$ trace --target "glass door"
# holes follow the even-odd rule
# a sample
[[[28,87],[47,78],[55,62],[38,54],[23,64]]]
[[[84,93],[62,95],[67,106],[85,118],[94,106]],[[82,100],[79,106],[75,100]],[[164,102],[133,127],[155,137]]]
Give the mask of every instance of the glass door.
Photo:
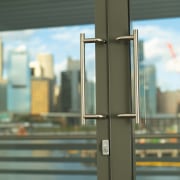
[[[79,34],[84,31],[87,37],[94,37],[94,25],[87,25],[85,26],[78,26],[36,29],[7,32],[1,32],[1,50],[3,69],[0,81],[0,157],[0,178],[9,180],[30,179],[43,179],[47,180],[58,179],[82,179],[86,178],[90,180],[96,179],[97,169],[96,159],[97,155],[96,124],[94,119],[87,121],[86,126],[82,126],[80,118],[80,83]],[[86,113],[95,113],[95,91],[96,85],[95,78],[95,47],[89,44],[86,48],[87,52],[91,52],[90,56],[86,57],[86,89],[85,94],[87,98]],[[71,39],[75,40],[72,43],[68,43]]]
[[[140,20],[132,21],[132,28],[135,28],[139,29],[139,74],[140,80],[139,84],[140,90],[140,108],[141,126],[136,127],[136,166],[137,180],[144,179],[148,180],[153,179],[161,180],[162,179],[179,179],[180,176],[179,171],[179,97],[180,99],[179,92],[180,87],[179,80],[179,66],[180,68],[179,59],[179,24],[180,20],[178,17],[174,18],[165,18],[161,19],[157,17],[156,19],[145,20],[141,21]]]
[[[0,126],[1,130],[0,135],[0,178],[9,180],[32,179],[44,180],[63,179],[86,179],[93,180],[97,179],[97,159],[103,159],[103,166],[99,165],[104,172],[99,179],[104,179],[109,177],[107,156],[102,154],[102,149],[100,146],[103,138],[108,148],[108,135],[107,118],[104,125],[99,126],[98,135],[99,139],[97,139],[97,128],[96,117],[87,120],[85,124],[81,121],[81,82],[80,59],[80,33],[85,33],[87,38],[95,37],[95,26],[93,25],[87,25],[64,27],[33,29],[28,29],[16,31],[0,32],[1,41],[0,44],[0,60],[2,68],[0,72]],[[96,114],[96,84],[95,61],[95,44],[86,44],[86,57],[84,79],[85,88],[84,99],[86,101],[85,114]],[[107,95],[105,91],[101,93],[104,101]],[[99,102],[99,104],[107,104],[107,101]],[[103,89],[108,89],[105,83]],[[106,110],[107,105],[103,105],[105,110]],[[104,82],[108,80],[104,77]]]
[[[130,49],[131,41],[134,45],[134,60],[136,59],[137,53],[137,31],[130,32],[129,19],[129,0],[123,0],[119,1],[115,0],[99,1],[95,1],[95,25],[57,28],[37,29],[1,33],[2,39],[1,48],[3,53],[2,60],[4,63],[0,84],[2,109],[0,114],[1,122],[0,126],[2,130],[0,138],[0,175],[2,179],[14,180],[27,179],[65,179],[114,180],[124,179],[131,180],[135,178],[134,171],[134,162],[133,125],[139,114],[138,107],[132,109],[132,101],[134,101],[131,96],[132,88],[137,96],[138,78],[135,79],[135,88],[131,87],[131,72]],[[137,65],[134,72],[137,76]]]

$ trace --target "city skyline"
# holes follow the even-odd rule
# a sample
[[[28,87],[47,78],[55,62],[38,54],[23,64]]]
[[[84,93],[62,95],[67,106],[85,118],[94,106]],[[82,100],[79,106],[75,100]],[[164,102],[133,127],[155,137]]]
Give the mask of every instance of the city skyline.
[[[180,76],[180,39],[179,34],[180,22],[180,18],[170,18],[168,19],[155,20],[141,21],[137,21],[132,24],[133,28],[139,30],[139,39],[145,40],[144,41],[144,49],[145,59],[144,63],[147,64],[151,64],[155,65],[157,74],[157,87],[161,89],[163,91],[176,90],[180,89],[180,84],[179,80]],[[173,58],[170,50],[167,44],[171,44],[174,52],[177,55]]]
[[[89,25],[74,26],[62,27],[24,30],[18,31],[0,32],[0,38],[2,39],[4,46],[4,64],[6,70],[7,58],[9,50],[15,48],[20,51],[20,50],[25,49],[29,51],[30,61],[35,61],[37,53],[49,53],[53,55],[55,64],[55,69],[54,69],[56,76],[62,71],[66,69],[66,61],[70,55],[73,59],[79,60],[79,39],[80,33],[85,33],[87,37],[94,37],[95,32],[95,28],[93,24]],[[145,55],[145,64],[154,64],[157,69],[157,86],[163,90],[163,91],[180,89],[180,82],[178,81],[180,74],[180,44],[179,46],[180,38],[178,35],[178,30],[180,27],[180,18],[175,18],[171,19],[152,20],[144,21],[138,21],[132,22],[132,29],[139,29],[139,39],[145,41],[144,53]],[[94,45],[86,45],[86,67],[88,78],[95,82],[95,60]],[[176,57],[172,57],[169,49],[168,48],[168,43],[170,43],[174,49]],[[4,77],[8,77],[6,71],[4,71]],[[169,26],[170,23],[173,26]]]
[[[29,57],[26,50],[17,51],[15,50],[10,52],[7,67],[8,77],[8,81],[0,81],[0,89],[3,96],[0,97],[3,101],[2,105],[5,106],[0,108],[0,112],[5,111],[12,113],[24,113],[37,114],[53,112],[80,112],[80,93],[79,89],[80,83],[80,68],[79,66],[80,62],[69,57],[67,61],[67,66],[66,70],[60,73],[58,77],[63,78],[62,74],[68,76],[68,80],[63,80],[61,86],[59,85],[58,89],[58,94],[54,92],[57,90],[57,84],[55,84],[54,67],[53,56],[50,54],[39,54],[37,60],[37,64],[33,64],[29,63]],[[95,100],[91,99],[87,106],[92,112],[94,104],[92,104]],[[90,94],[94,94],[95,89],[88,85],[89,90],[88,91],[88,95],[93,98]],[[68,109],[61,108],[68,104]],[[68,97],[71,101],[67,104]],[[65,89],[68,84],[69,88]],[[59,101],[60,99],[60,103],[56,103]],[[7,109],[6,107],[7,102]]]
[[[7,38],[3,43],[4,56],[5,66],[6,69],[8,64],[7,62],[9,57],[7,56],[12,50],[17,53],[26,52],[29,60],[29,64],[33,63],[38,62],[41,68],[46,69],[50,68],[47,77],[53,79],[54,75],[54,70],[57,80],[57,84],[61,86],[60,79],[61,79],[60,74],[65,71],[67,71],[69,67],[68,62],[71,58],[76,61],[76,66],[79,66],[79,51],[77,54],[77,49],[79,49],[79,36],[80,32],[86,31],[86,37],[94,37],[94,26],[92,25],[78,27],[76,26],[69,27],[44,29],[32,30],[27,30],[23,31],[26,36],[21,39],[17,36],[11,45],[7,44],[12,40]],[[159,81],[158,77],[159,73],[161,77],[165,73],[164,78],[159,78],[162,80],[166,80],[166,77],[172,77],[172,73],[177,76],[177,67],[173,69],[173,63],[177,62],[177,59],[179,55],[176,49],[173,50],[175,54],[172,61],[171,53],[167,45],[169,43],[174,44],[171,42],[173,34],[169,33],[168,35],[168,31],[170,32],[171,28],[170,28],[162,34],[160,33],[163,27],[167,24],[165,22],[162,27],[154,26],[150,23],[150,24],[143,26],[143,23],[134,23],[133,26],[139,29],[139,35],[140,45],[143,49],[140,53],[140,61],[145,68],[146,69],[153,66],[157,76],[156,80]],[[87,45],[86,48],[86,62],[88,73],[90,81],[95,82],[95,68],[94,45]],[[39,38],[46,37],[46,40],[52,38],[50,42],[48,40],[49,46],[48,50],[47,48],[38,47],[38,43],[33,47],[37,49],[33,53],[31,48],[30,50],[30,43],[32,46],[32,39],[40,34]],[[51,51],[51,42],[53,38],[59,39],[64,46],[61,46],[64,51],[60,56],[58,52],[57,54]],[[72,38],[71,36],[73,31],[75,38],[70,42],[73,43],[68,45],[64,43],[68,38]],[[164,89],[164,85],[160,86],[155,80],[155,89],[159,88],[163,93]],[[171,88],[165,90],[167,91],[176,91],[180,86],[177,88]],[[16,69],[12,79],[16,78],[18,74]],[[28,39],[31,41],[25,45],[21,44],[27,41]],[[61,62],[57,61],[62,58],[64,52],[64,58]],[[162,38],[166,35],[167,37],[167,42]],[[22,66],[21,65],[17,65],[18,69]],[[158,38],[153,34],[157,33]],[[170,62],[172,66],[167,66]],[[20,79],[24,78],[20,74]],[[19,31],[16,31],[15,34],[17,35]],[[154,46],[152,50],[151,48],[152,44]],[[66,33],[59,33],[64,31]],[[159,44],[159,50],[157,47]],[[161,52],[166,49],[163,53]],[[66,32],[65,30],[70,30]],[[30,36],[33,35],[33,38]],[[64,50],[67,48],[67,51]],[[44,71],[47,73],[47,70]],[[77,35],[75,35],[76,31]],[[40,44],[40,38],[39,41]],[[152,111],[155,112],[155,110]]]
[[[8,62],[8,66],[7,73],[8,71],[7,91],[7,109],[9,112],[16,113],[29,113],[30,111],[30,98],[31,94],[30,89],[31,84],[30,83],[30,74],[29,61],[29,57],[27,51],[23,51],[19,52],[15,51],[11,51],[9,55]]]
[[[42,53],[53,54],[55,66],[54,69],[56,76],[62,71],[66,69],[66,62],[69,56],[73,59],[79,60],[79,45],[80,33],[86,33],[86,37],[94,37],[94,25],[85,25],[83,26],[74,26],[68,27],[52,28],[48,28],[33,30],[28,30],[9,32],[0,32],[0,38],[2,38],[4,46],[4,54],[3,58],[4,62],[4,77],[7,78],[6,67],[8,56],[8,52],[12,49],[16,49],[16,51],[22,51],[26,50],[29,54],[31,62],[35,61],[37,54]],[[87,68],[92,70],[88,71],[89,75],[90,73],[89,77],[93,80],[95,79],[94,70],[94,62],[95,56],[94,51],[94,45],[88,45],[86,48],[86,56]]]

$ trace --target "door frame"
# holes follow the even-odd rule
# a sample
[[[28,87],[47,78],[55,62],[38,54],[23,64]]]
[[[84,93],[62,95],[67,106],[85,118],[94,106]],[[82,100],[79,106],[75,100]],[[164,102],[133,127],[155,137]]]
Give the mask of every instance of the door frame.
[[[119,36],[126,36],[130,34],[129,4],[129,0],[110,0],[102,1],[96,0],[95,25],[95,34],[96,38],[102,38],[108,42],[104,45],[96,44],[96,100],[97,114],[103,114],[107,115],[107,118],[103,120],[97,120],[97,149],[98,147],[97,156],[98,180],[117,180],[122,179],[127,180],[131,180],[135,179],[134,167],[135,167],[134,161],[133,120],[132,118],[117,118],[118,114],[128,114],[132,113],[131,71],[130,48],[130,43],[127,41],[118,42],[114,39]],[[102,139],[108,139],[110,147],[110,155],[106,156],[102,155]]]

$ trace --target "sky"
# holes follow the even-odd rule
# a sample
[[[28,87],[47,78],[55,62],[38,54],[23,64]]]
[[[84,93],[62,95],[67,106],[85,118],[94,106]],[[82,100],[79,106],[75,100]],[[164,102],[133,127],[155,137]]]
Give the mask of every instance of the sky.
[[[8,54],[10,50],[15,49],[19,51],[26,50],[29,52],[30,61],[35,61],[38,53],[49,53],[53,54],[54,58],[55,68],[55,74],[59,77],[60,72],[66,69],[67,58],[70,57],[73,59],[78,60],[80,55],[79,42],[80,33],[85,33],[87,37],[94,37],[94,25],[85,25],[81,26],[74,26],[62,27],[39,29],[35,29],[16,31],[0,32],[0,38],[2,39],[4,46],[4,63],[5,65],[8,59]],[[161,88],[163,91],[180,89],[180,38],[179,34],[180,24],[180,18],[175,18],[171,19],[156,20],[140,21],[136,21],[132,23],[132,29],[139,29],[139,39],[144,40],[144,52],[145,56],[144,61],[145,64],[154,64],[156,68],[157,76],[157,86]],[[88,78],[94,81],[95,77],[94,64],[95,60],[94,45],[86,45],[86,62],[87,60],[86,68],[88,71]],[[168,48],[170,43],[172,49]],[[175,55],[172,55],[172,51],[173,51]]]
[[[27,50],[29,54],[30,61],[35,61],[38,53],[48,53],[53,54],[55,67],[55,74],[59,77],[60,72],[66,69],[66,65],[68,57],[70,57],[75,60],[79,60],[80,50],[80,33],[85,33],[87,37],[94,37],[94,25],[84,25],[82,26],[75,26],[55,28],[48,28],[29,30],[18,31],[0,32],[0,38],[2,39],[4,47],[4,63],[8,62],[8,54],[11,50],[16,49],[14,50],[20,51]],[[93,44],[86,46],[86,52],[87,68],[90,67],[91,71],[88,71],[89,76],[94,80],[95,76],[94,69],[94,61],[95,57]]]
[[[179,90],[180,88],[180,80],[179,82],[180,76],[180,38],[179,34],[180,24],[180,18],[174,18],[172,19],[154,20],[134,22],[132,27],[139,30],[139,39],[143,39],[144,41],[144,50],[145,58],[144,60],[145,64],[154,64],[156,68],[157,76],[157,86],[161,88],[162,91],[173,90]],[[171,51],[168,46],[169,44],[172,46]],[[173,50],[174,54],[172,56],[172,52]]]

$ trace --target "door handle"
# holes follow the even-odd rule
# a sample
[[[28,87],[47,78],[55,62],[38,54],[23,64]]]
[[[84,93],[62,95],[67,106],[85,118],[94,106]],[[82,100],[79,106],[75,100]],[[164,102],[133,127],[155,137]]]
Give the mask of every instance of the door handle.
[[[81,82],[81,124],[84,125],[85,125],[86,119],[105,119],[106,117],[105,115],[97,114],[86,114],[85,109],[85,78],[85,44],[88,43],[94,43],[105,44],[106,42],[106,41],[100,38],[85,38],[85,34],[83,33],[81,33],[80,36],[80,66]]]
[[[139,69],[138,52],[138,30],[136,29],[134,30],[133,31],[133,35],[127,36],[121,36],[116,38],[117,41],[128,40],[133,40],[133,52],[134,68],[134,72],[135,90],[134,95],[135,93],[135,113],[133,114],[118,114],[117,117],[122,118],[135,118],[136,120],[136,124],[140,124],[140,111],[139,94]]]

